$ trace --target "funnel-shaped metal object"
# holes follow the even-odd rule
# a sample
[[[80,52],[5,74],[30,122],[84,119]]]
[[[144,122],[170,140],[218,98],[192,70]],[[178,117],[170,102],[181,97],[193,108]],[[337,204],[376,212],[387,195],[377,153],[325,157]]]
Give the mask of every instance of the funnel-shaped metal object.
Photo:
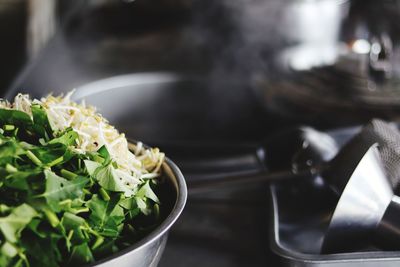
[[[358,245],[371,241],[376,233],[380,234],[379,239],[388,245],[393,244],[400,248],[400,198],[394,195],[391,184],[386,176],[380,157],[377,144],[373,144],[362,157],[349,159],[349,165],[354,164],[354,161],[359,161],[349,177],[339,177],[337,178],[347,182],[343,189],[336,207],[330,221],[328,229],[325,236],[321,252],[324,253],[331,253],[342,252],[357,249]]]

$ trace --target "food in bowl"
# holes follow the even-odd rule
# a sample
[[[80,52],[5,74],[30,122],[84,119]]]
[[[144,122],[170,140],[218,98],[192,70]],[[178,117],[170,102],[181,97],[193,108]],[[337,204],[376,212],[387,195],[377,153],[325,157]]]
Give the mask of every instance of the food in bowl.
[[[139,142],[130,146],[126,138],[92,107],[72,101],[69,94],[55,97],[51,95],[41,99],[31,99],[28,95],[18,94],[12,103],[5,100],[0,101],[0,266],[60,266],[89,263],[130,246],[158,224],[162,205],[156,192],[158,187],[163,181],[162,165],[166,156],[156,148],[146,148]]]

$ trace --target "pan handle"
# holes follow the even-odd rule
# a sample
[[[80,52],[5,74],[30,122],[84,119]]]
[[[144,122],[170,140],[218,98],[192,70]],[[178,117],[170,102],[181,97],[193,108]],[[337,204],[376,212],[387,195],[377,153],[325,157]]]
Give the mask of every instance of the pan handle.
[[[239,143],[227,143],[223,144],[219,143],[199,142],[179,142],[175,143],[166,143],[156,144],[161,150],[166,152],[168,157],[178,164],[181,170],[189,180],[202,180],[223,177],[239,176],[246,173],[265,172],[266,168],[265,150],[262,146],[258,146],[253,144]]]
[[[210,191],[221,187],[237,185],[246,182],[257,182],[262,180],[267,171],[265,149],[261,146],[242,143],[229,144],[203,143],[187,143],[163,144],[156,145],[162,150],[166,152],[168,157],[176,163],[180,168],[186,179],[189,193],[194,194]]]
[[[269,137],[261,145],[249,144],[193,143],[157,144],[161,149],[166,152],[171,159],[179,165],[186,178],[188,186],[191,191],[205,191],[219,186],[236,185],[243,183],[252,183],[264,181],[269,182],[290,179],[296,176],[310,175],[313,166],[318,166],[325,161],[330,160],[337,151],[337,145],[333,138],[326,134],[307,127],[299,127],[280,132]]]

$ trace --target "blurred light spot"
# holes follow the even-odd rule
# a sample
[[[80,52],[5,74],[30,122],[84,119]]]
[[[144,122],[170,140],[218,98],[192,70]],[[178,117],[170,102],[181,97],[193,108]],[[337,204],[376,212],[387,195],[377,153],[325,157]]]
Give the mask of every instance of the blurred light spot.
[[[375,43],[373,44],[372,44],[371,48],[371,52],[374,54],[379,54],[381,51],[381,45],[379,43]]]
[[[371,47],[370,43],[366,40],[362,39],[359,39],[355,41],[352,46],[352,50],[356,53],[361,54],[366,54],[370,52]]]

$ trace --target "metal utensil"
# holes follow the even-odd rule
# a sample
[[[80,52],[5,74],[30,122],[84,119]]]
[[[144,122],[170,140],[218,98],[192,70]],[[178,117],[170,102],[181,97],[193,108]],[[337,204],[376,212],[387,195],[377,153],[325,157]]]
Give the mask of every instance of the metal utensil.
[[[379,240],[389,248],[400,248],[400,197],[394,195],[392,187],[385,173],[383,165],[381,161],[377,144],[373,144],[366,152],[362,150],[358,151],[359,157],[347,157],[347,164],[340,166],[335,166],[336,168],[340,167],[348,173],[348,176],[344,176],[340,177],[343,181],[348,180],[343,188],[337,188],[337,190],[343,190],[330,221],[328,229],[325,235],[322,247],[322,253],[334,253],[347,251],[357,249],[357,245],[370,241],[374,234],[378,234]]]
[[[329,217],[336,203],[336,196],[326,187],[317,191],[310,183],[305,183],[301,179],[290,183],[286,183],[272,184],[270,188],[271,198],[272,196],[269,230],[270,246],[279,259],[280,264],[285,267],[396,267],[400,266],[400,251],[383,251],[366,243],[362,251],[330,254],[320,254],[321,245],[326,228],[329,222]]]

